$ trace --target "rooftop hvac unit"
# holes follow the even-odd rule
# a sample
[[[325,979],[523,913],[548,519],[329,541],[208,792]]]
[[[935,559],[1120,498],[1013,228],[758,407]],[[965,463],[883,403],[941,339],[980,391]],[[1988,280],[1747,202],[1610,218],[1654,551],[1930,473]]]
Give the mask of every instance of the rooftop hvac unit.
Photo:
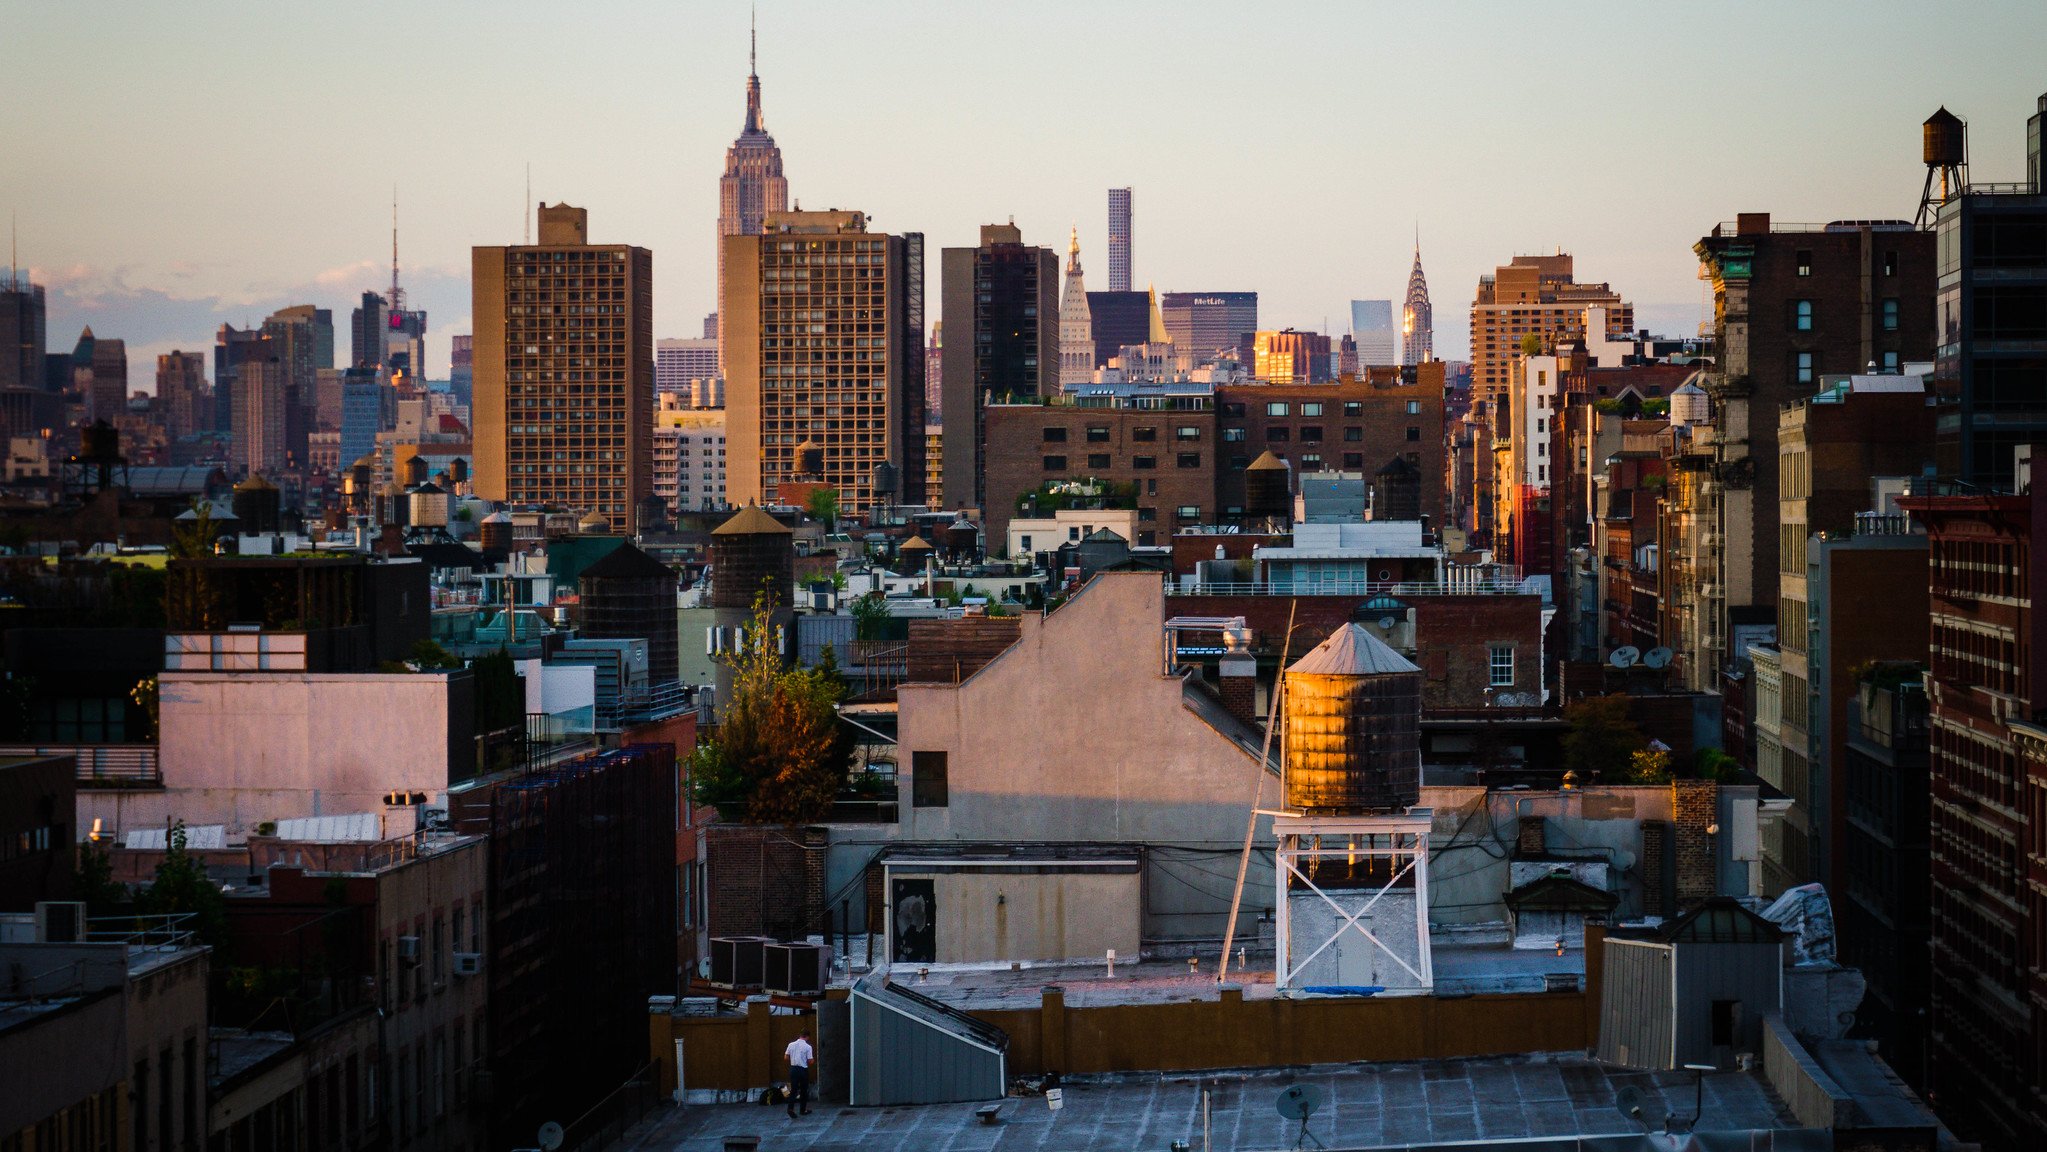
[[[420,937],[416,935],[402,935],[397,938],[397,952],[399,960],[416,965],[420,958]]]
[[[764,948],[765,973],[764,986],[767,991],[799,995],[821,995],[829,981],[831,949],[828,945],[803,943],[769,943]]]
[[[734,987],[757,987],[762,985],[765,974],[765,947],[775,942],[772,937],[757,936],[711,937],[711,983]]]
[[[87,906],[84,902],[64,902],[44,901],[35,904],[36,941],[42,943],[73,943],[86,941],[88,937]]]
[[[453,973],[459,977],[468,977],[480,974],[483,958],[481,953],[473,952],[455,952],[453,958]]]

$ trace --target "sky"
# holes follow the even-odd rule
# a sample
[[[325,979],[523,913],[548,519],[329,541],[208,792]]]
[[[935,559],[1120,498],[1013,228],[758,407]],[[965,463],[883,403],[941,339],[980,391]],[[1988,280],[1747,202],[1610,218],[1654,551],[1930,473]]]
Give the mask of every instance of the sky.
[[[1347,331],[1350,298],[1402,298],[1417,228],[1433,300],[1438,356],[1463,357],[1476,278],[1519,253],[1572,251],[1581,280],[1604,280],[1636,304],[1638,324],[1672,335],[1695,332],[1704,311],[1692,242],[1739,211],[1769,211],[1780,221],[1912,217],[1923,181],[1919,123],[1941,104],[1969,121],[1974,180],[2022,178],[2025,122],[2046,86],[2047,3],[2013,2],[1460,3],[1455,0],[1221,3],[762,0],[758,12],[764,108],[798,203],[866,211],[879,231],[922,231],[931,250],[927,314],[937,317],[937,248],[975,243],[977,225],[1014,219],[1028,241],[1063,247],[1077,225],[1091,288],[1106,288],[1106,188],[1134,187],[1134,281],[1166,290],[1258,290],[1262,326]],[[0,104],[0,206],[17,220],[21,264],[50,289],[50,343],[68,349],[82,326],[128,341],[135,386],[149,388],[157,352],[212,347],[214,329],[304,302],[335,309],[339,343],[359,293],[388,284],[394,187],[407,294],[430,314],[429,375],[446,375],[449,336],[468,332],[470,247],[519,242],[531,197],[587,207],[592,239],[654,250],[656,336],[697,336],[714,301],[716,182],[742,119],[749,9],[745,3],[480,0],[385,2],[0,0],[8,96]]]

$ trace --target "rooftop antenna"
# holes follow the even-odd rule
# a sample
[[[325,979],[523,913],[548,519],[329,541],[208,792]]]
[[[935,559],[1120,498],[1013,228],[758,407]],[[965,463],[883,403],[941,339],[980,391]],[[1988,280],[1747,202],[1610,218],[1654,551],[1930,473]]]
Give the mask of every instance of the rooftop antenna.
[[[403,312],[403,293],[400,286],[398,240],[398,204],[397,187],[394,183],[392,210],[392,278],[390,294],[390,305],[393,312]]]
[[[750,5],[750,36],[749,73],[750,77],[757,76],[757,5]]]

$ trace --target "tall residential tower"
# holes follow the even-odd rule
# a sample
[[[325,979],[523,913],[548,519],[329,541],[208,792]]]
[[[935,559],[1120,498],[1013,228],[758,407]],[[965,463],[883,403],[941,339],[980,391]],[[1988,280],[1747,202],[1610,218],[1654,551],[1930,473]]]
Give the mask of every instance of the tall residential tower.
[[[537,245],[476,247],[472,262],[474,476],[478,495],[518,505],[557,505],[579,514],[598,513],[626,532],[635,532],[639,501],[653,494],[651,463],[653,422],[652,253],[644,247],[587,242],[587,210],[562,204],[539,207]]]
[[[1108,191],[1108,290],[1112,292],[1128,292],[1132,290],[1132,227],[1133,223],[1132,188],[1113,188]]]
[[[757,69],[757,34],[750,47],[745,120],[741,133],[727,152],[724,171],[719,184],[718,310],[717,317],[718,365],[725,366],[729,327],[723,302],[725,297],[726,251],[723,237],[760,234],[767,215],[788,210],[788,189],[779,148],[765,126],[761,105],[761,92]]]

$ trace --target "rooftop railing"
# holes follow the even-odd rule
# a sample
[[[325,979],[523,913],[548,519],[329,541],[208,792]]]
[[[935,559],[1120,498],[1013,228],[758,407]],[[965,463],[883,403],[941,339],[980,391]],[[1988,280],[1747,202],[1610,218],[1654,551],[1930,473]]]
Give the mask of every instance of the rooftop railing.
[[[1168,595],[1258,596],[1346,596],[1369,597],[1383,594],[1395,597],[1457,595],[1524,594],[1520,579],[1511,577],[1484,577],[1443,582],[1355,581],[1266,581],[1244,582],[1211,581],[1167,586]]]
[[[163,786],[157,746],[152,744],[0,744],[0,756],[71,756],[74,760],[77,786],[87,788],[155,788]]]

